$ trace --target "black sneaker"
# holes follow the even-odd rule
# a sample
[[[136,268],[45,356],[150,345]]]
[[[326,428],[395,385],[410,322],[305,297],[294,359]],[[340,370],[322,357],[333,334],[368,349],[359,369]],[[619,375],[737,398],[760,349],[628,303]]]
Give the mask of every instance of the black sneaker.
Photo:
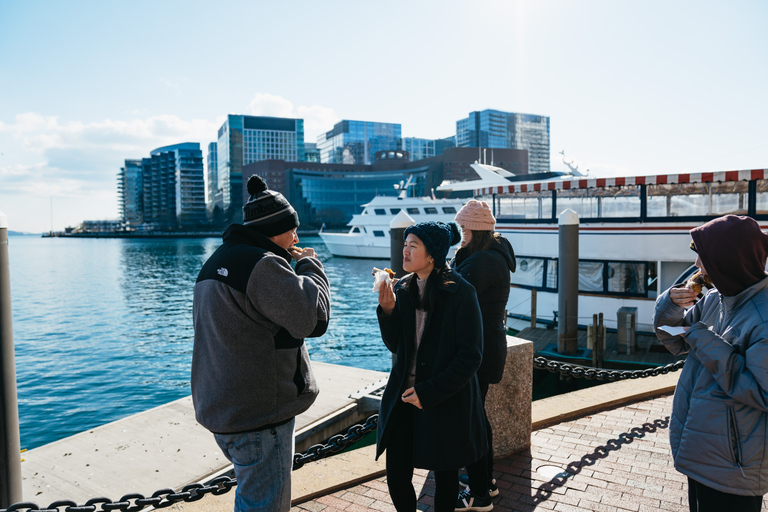
[[[489,487],[488,492],[490,497],[495,497],[499,495],[499,490],[496,484],[496,479],[492,479]],[[469,478],[467,473],[463,473],[459,475],[459,482],[462,486],[467,487],[469,486]]]
[[[474,496],[466,489],[459,493],[455,509],[456,512],[471,511],[487,512],[493,510],[493,504],[490,496],[483,498],[479,498]]]

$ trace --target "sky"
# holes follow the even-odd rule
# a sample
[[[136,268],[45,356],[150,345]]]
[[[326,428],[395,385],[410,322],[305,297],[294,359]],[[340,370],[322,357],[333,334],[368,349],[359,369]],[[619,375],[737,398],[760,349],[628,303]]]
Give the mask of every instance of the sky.
[[[283,2],[247,0],[106,2],[99,0],[0,0],[0,212],[7,214],[9,230],[31,232],[61,230],[87,220],[118,218],[117,175],[125,160],[147,157],[154,148],[182,142],[199,142],[205,153],[227,114],[265,115],[303,118],[308,143],[342,119],[401,123],[404,137],[440,138],[455,135],[456,122],[474,111],[490,109],[550,116],[552,171],[566,171],[562,155],[596,177],[768,168],[768,2],[758,0],[709,1],[642,0],[440,0],[369,2],[332,0]]]

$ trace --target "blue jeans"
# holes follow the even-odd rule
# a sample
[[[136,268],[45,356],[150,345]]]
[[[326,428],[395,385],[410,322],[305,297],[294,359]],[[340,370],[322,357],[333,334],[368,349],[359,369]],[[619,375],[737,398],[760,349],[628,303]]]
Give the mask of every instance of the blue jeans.
[[[234,434],[214,434],[217,443],[226,457],[233,463],[237,484],[235,500],[235,512],[267,512],[288,511],[291,506],[291,475],[294,450],[294,434],[295,418],[287,423],[276,428],[253,432]]]

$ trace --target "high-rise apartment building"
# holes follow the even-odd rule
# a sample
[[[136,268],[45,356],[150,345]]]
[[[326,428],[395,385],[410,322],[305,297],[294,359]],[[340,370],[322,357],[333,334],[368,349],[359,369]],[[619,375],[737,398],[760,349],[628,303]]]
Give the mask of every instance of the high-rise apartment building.
[[[207,181],[206,196],[206,205],[212,210],[216,193],[218,190],[218,170],[217,147],[217,142],[211,142],[208,146],[206,169],[207,173],[206,177]]]
[[[303,120],[284,118],[237,115],[228,115],[226,120],[218,132],[217,150],[218,168],[218,183],[215,204],[224,212],[228,220],[236,222],[242,221],[242,167],[256,161],[276,159],[290,161],[303,161],[305,157]]]
[[[456,128],[456,147],[473,147],[519,149],[528,150],[529,158],[529,173],[550,172],[550,120],[548,116],[544,116],[506,112],[496,110],[472,111],[467,118],[457,121]]]
[[[401,147],[404,151],[408,151],[410,161],[414,161],[441,155],[445,149],[455,146],[454,137],[450,137],[442,139],[429,139],[410,137],[403,137]]]
[[[333,129],[318,136],[317,143],[322,163],[332,163],[366,165],[370,165],[378,151],[393,150],[401,149],[401,124],[360,121],[344,120],[336,124]]]
[[[154,149],[150,154],[150,158],[142,158],[143,206],[143,225],[144,229],[169,230],[187,227],[199,227],[204,225],[206,220],[204,173],[202,152],[199,143],[182,143]]]
[[[143,172],[142,161],[139,159],[126,159],[122,168],[118,174],[118,200],[123,229],[131,231],[139,229],[143,222]]]

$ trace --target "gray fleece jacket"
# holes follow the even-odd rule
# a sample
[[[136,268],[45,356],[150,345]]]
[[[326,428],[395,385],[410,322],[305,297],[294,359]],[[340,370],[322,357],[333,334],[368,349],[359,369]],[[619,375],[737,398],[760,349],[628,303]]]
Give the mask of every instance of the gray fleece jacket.
[[[308,409],[319,393],[303,338],[323,335],[330,317],[330,287],[321,262],[315,258],[301,258],[292,269],[290,254],[253,229],[233,223],[224,233],[224,242],[204,264],[194,288],[193,313],[195,335],[191,375],[192,397],[197,421],[214,433],[234,433],[260,429],[285,422]]]

